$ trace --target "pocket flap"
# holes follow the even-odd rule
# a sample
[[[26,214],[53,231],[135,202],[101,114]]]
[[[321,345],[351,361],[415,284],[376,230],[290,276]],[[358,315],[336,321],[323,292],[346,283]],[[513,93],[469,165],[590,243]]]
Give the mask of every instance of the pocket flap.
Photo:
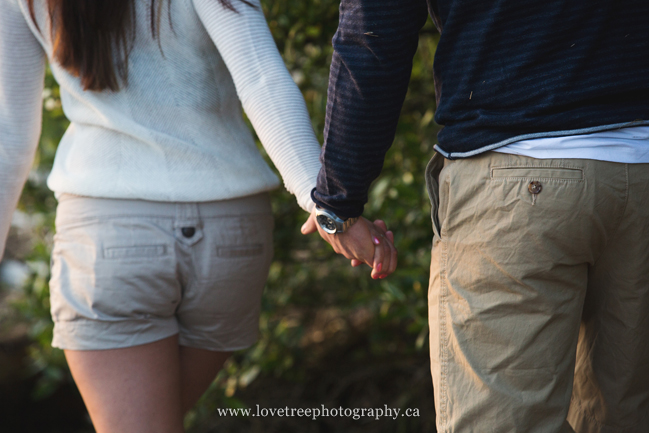
[[[156,257],[166,255],[167,251],[167,246],[163,244],[159,245],[129,246],[104,247],[104,258],[109,259],[130,259],[139,258]]]
[[[575,180],[583,180],[583,172],[581,169],[573,168],[549,167],[502,167],[500,168],[492,168],[491,173],[491,179],[502,178],[529,179],[552,179]]]

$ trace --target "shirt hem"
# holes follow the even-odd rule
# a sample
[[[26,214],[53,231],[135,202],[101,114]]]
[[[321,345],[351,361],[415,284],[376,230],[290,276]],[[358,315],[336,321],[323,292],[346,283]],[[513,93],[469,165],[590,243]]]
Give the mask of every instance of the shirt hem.
[[[574,135],[579,135],[615,129],[620,129],[628,127],[641,126],[649,125],[649,120],[639,120],[635,121],[613,124],[570,130],[554,131],[526,134],[515,136],[499,142],[488,145],[466,152],[448,152],[443,150],[438,144],[434,146],[435,150],[446,158],[451,160],[456,159],[463,159],[478,155],[482,153],[496,149],[518,141],[530,139]]]

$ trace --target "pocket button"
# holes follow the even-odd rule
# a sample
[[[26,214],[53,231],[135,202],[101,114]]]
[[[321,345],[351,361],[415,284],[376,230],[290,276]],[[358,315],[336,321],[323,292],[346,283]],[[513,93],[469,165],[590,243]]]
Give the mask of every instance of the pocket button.
[[[196,232],[196,229],[193,227],[185,227],[181,228],[181,232],[185,238],[192,238]]]
[[[542,190],[542,184],[538,181],[531,181],[528,186],[528,190],[530,193],[535,195],[540,193]]]

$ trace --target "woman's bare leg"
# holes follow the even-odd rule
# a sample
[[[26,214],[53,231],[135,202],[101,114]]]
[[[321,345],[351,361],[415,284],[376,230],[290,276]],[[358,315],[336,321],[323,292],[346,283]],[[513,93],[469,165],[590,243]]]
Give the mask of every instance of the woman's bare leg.
[[[231,354],[230,352],[218,352],[188,347],[180,346],[180,365],[181,387],[182,410],[184,414],[193,406],[208,388],[222,367],[225,362]]]
[[[65,351],[66,357],[75,381],[80,391],[90,415],[97,433],[183,433],[183,415],[181,399],[180,359],[177,335],[153,343],[127,348],[96,351]]]

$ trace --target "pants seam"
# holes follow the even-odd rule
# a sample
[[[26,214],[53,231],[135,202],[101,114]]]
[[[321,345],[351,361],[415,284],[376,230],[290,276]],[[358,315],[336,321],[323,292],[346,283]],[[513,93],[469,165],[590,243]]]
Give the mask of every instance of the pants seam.
[[[439,317],[440,362],[441,378],[440,382],[441,386],[440,393],[440,422],[442,430],[440,433],[447,431],[448,415],[448,386],[447,382],[448,370],[448,333],[446,327],[446,307],[448,291],[446,275],[447,263],[447,242],[442,239],[442,252],[440,260],[440,286]]]

